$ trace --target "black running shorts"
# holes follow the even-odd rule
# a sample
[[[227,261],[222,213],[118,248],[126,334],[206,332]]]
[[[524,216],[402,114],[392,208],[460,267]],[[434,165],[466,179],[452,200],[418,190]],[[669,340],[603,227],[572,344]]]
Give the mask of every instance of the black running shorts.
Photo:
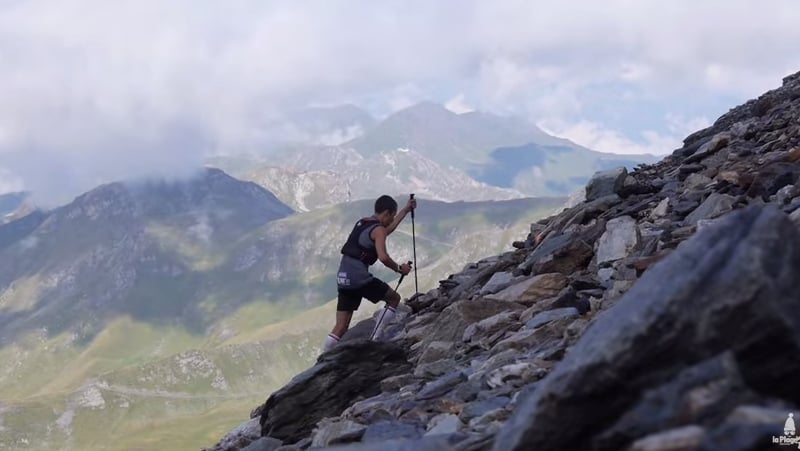
[[[372,278],[369,282],[360,288],[352,289],[348,289],[338,288],[338,294],[337,311],[354,311],[359,308],[362,298],[366,298],[374,303],[384,300],[390,288],[389,285],[377,278]]]

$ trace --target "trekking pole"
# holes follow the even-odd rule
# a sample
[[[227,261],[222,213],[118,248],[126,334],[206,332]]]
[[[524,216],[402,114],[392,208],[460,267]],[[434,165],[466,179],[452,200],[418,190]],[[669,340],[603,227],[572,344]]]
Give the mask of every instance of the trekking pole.
[[[403,280],[405,276],[405,274],[401,274],[401,276],[396,287],[395,292],[397,292],[401,283]],[[410,264],[413,262],[409,261],[408,264]]]
[[[413,262],[415,281],[415,295],[418,294],[418,285],[417,270],[416,257],[415,234],[415,225],[414,221],[415,217],[415,210],[413,209],[411,210],[412,226],[412,235],[413,257]],[[414,200],[414,195],[412,192],[410,195],[410,199]]]

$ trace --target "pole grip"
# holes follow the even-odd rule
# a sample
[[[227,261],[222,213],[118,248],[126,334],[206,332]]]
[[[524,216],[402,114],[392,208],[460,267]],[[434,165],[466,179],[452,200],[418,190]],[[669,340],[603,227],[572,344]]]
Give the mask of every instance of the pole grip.
[[[395,290],[396,292],[402,282],[405,276],[405,274],[401,274],[401,276],[399,280],[396,288]],[[410,265],[412,264],[412,261],[410,261],[406,262]]]
[[[412,219],[413,219],[415,215],[415,211],[413,208],[411,211],[411,215]],[[414,198],[414,193],[411,193],[410,195],[410,199],[413,200]]]

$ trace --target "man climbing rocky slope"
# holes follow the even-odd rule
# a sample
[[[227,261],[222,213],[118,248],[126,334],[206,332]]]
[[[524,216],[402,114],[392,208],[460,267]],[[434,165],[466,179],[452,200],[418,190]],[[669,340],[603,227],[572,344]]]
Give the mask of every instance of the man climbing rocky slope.
[[[241,425],[216,445],[213,450],[290,450],[341,446],[348,450],[719,450],[769,449],[775,441],[791,442],[788,415],[800,411],[800,187],[800,73],[784,78],[782,86],[727,112],[710,127],[686,137],[683,147],[656,164],[595,174],[586,187],[586,201],[531,226],[531,234],[511,251],[470,265],[440,283],[439,288],[404,303],[383,344],[364,340],[372,321],[359,323],[337,349],[322,355],[317,364],[274,393]]]

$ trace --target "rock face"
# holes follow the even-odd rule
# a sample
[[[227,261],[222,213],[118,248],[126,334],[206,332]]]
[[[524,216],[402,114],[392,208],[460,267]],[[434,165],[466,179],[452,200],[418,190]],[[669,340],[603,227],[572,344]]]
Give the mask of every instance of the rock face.
[[[622,191],[628,174],[626,168],[622,167],[596,173],[590,180],[585,189],[586,195],[586,201],[592,201],[607,195],[618,194]]]
[[[656,164],[596,174],[586,187],[586,200],[531,226],[531,233],[507,253],[475,263],[441,281],[438,288],[410,299],[391,330],[388,343],[372,344],[360,339],[347,340],[270,398],[253,415],[261,420],[260,435],[285,443],[281,449],[414,450],[659,450],[766,449],[782,436],[788,414],[800,412],[800,289],[800,189],[800,73],[785,78],[783,86],[732,110],[710,127],[687,137],[683,147]],[[254,440],[252,424],[245,423],[228,436],[217,449],[240,449]],[[368,320],[355,329],[370,329]]]
[[[784,354],[800,356],[800,291],[795,289],[800,266],[800,233],[785,214],[774,208],[751,207],[728,217],[715,227],[699,232],[669,258],[646,273],[615,306],[613,315],[605,315],[596,321],[547,380],[540,385],[531,397],[519,405],[504,432],[498,436],[495,450],[576,449],[587,446],[583,441],[609,426],[603,422],[623,414],[646,389],[667,383],[685,368],[730,349],[747,384],[762,393],[800,403],[800,394],[790,381],[800,378],[800,360],[778,364]],[[604,416],[585,415],[599,404],[603,405]],[[569,430],[559,427],[566,421],[570,424]],[[685,270],[694,262],[692,271]]]
[[[406,360],[406,354],[402,347],[392,343],[377,343],[365,340],[360,340],[348,343],[344,343],[326,354],[322,355],[315,366],[297,376],[285,387],[271,395],[264,404],[254,413],[260,415],[261,435],[277,438],[290,443],[301,439],[311,432],[316,423],[323,418],[338,415],[354,401],[360,397],[369,396],[380,392],[380,380],[409,371],[411,366]]]

